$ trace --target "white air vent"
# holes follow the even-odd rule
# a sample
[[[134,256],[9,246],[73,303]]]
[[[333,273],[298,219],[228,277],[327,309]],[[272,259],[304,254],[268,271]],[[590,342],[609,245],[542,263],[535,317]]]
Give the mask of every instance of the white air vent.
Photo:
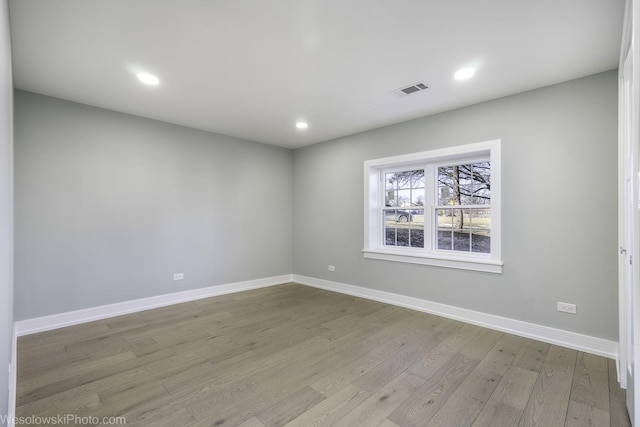
[[[393,93],[397,96],[402,97],[422,91],[428,89],[428,85],[424,82],[418,82],[411,85],[394,90]]]

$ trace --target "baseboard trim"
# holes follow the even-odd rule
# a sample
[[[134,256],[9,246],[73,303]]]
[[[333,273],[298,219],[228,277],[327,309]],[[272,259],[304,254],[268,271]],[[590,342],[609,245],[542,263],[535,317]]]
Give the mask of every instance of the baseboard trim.
[[[205,298],[288,283],[292,281],[292,274],[233,283],[213,286],[168,294],[100,306],[90,308],[19,321],[15,323],[15,330],[17,337],[35,333],[117,316],[146,310]]]
[[[601,356],[617,360],[618,352],[618,343],[616,342],[572,332],[466,309],[384,291],[377,290],[294,274],[293,281],[300,284],[373,300],[437,315],[520,336]]]
[[[600,338],[466,309],[403,295],[295,274],[284,275],[214,286],[162,295],[57,314],[15,322],[10,379],[15,388],[10,391],[9,400],[16,398],[10,394],[15,393],[16,375],[16,337],[35,333],[170,305],[232,293],[273,286],[291,282],[373,300],[437,315],[516,335],[570,348],[617,360],[618,352],[618,343]]]

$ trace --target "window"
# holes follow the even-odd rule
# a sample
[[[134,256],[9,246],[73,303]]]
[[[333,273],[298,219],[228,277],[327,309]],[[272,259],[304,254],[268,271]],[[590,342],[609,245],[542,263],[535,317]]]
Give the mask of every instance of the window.
[[[483,161],[478,163],[461,164],[455,163],[451,165],[437,167],[437,203],[434,214],[436,218],[436,249],[469,252],[490,253],[491,237],[491,161]]]
[[[491,141],[444,149],[365,161],[365,229],[364,256],[368,258],[433,265],[498,273],[502,273],[500,227],[500,141]]]
[[[381,208],[381,214],[384,221],[384,244],[393,246],[424,247],[424,196],[425,190],[424,183],[425,169],[391,171],[382,172],[385,185],[385,206]]]

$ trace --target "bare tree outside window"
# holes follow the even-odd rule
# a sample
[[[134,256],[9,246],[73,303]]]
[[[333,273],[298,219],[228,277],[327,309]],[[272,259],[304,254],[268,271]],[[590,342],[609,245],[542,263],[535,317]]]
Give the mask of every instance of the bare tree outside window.
[[[438,199],[438,205],[435,210],[438,231],[437,248],[447,250],[490,253],[491,209],[491,167],[490,162],[478,162],[470,164],[462,164],[439,167],[437,171]]]
[[[437,232],[436,249],[469,252],[490,253],[491,225],[491,166],[489,161],[441,166],[435,169],[436,179],[436,204],[434,212]],[[400,171],[387,172],[383,173],[385,205],[382,210],[384,229],[384,245],[424,248],[425,169],[412,169]]]

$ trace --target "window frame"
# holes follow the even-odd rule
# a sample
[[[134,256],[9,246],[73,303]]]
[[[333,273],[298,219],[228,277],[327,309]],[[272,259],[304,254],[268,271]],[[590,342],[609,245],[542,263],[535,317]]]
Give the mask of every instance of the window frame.
[[[404,167],[394,168],[386,168],[380,170],[381,188],[379,206],[379,215],[384,216],[386,221],[386,214],[381,214],[385,211],[395,211],[404,210],[409,211],[410,216],[414,210],[423,210],[423,217],[427,212],[427,205],[424,204],[426,201],[426,190],[428,181],[426,176],[427,170],[422,165],[418,165],[418,169],[423,170],[424,175],[423,177],[423,206],[414,206],[410,204],[409,206],[386,206],[386,197],[388,189],[386,188],[385,175],[391,173],[404,172],[411,168]],[[380,238],[381,240],[381,245],[387,247],[382,241],[386,241],[386,236],[383,236],[385,232],[382,232]],[[410,247],[408,246],[404,246],[396,245],[396,247]],[[415,188],[410,186],[409,190],[413,190]],[[403,190],[398,188],[394,192]],[[381,224],[383,223],[382,218],[380,218]],[[423,226],[423,234],[424,232],[424,224]]]
[[[482,142],[402,155],[364,161],[364,249],[362,250],[364,258],[444,267],[493,273],[502,273],[503,266],[501,254],[501,140]],[[453,163],[463,164],[485,159],[491,162],[491,253],[481,253],[436,249],[435,240],[435,208],[437,202],[436,175],[438,166]],[[381,211],[384,206],[384,185],[381,174],[393,170],[421,169],[425,168],[425,211],[424,236],[425,248],[390,246],[383,243],[383,227]]]

